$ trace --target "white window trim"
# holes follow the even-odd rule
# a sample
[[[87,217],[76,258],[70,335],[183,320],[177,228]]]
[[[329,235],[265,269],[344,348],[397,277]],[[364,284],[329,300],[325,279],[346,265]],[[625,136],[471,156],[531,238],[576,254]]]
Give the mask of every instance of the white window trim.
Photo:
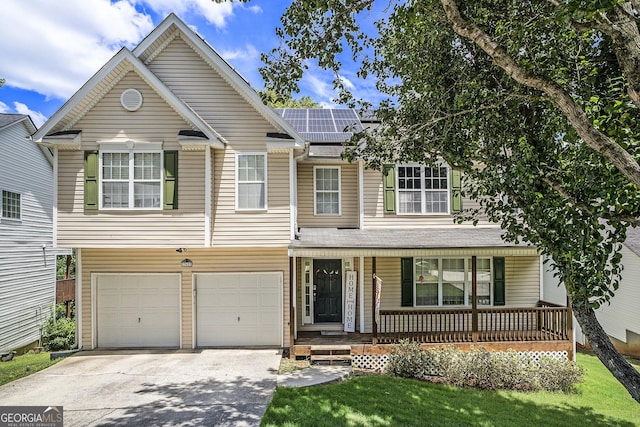
[[[164,181],[163,177],[164,173],[164,154],[163,150],[157,148],[155,143],[153,147],[145,145],[143,149],[116,149],[122,144],[113,145],[114,149],[108,149],[110,144],[103,144],[100,148],[108,148],[99,150],[99,183],[98,188],[99,210],[108,211],[128,211],[132,210],[139,211],[158,211],[163,210],[164,202]],[[156,153],[160,154],[160,167],[161,171],[160,178],[160,200],[159,207],[144,207],[136,208],[134,198],[134,185],[136,181],[134,178],[134,155],[142,153]],[[104,181],[103,174],[103,154],[107,154],[116,153],[129,153],[129,171],[128,186],[129,192],[128,207],[119,208],[115,207],[109,207],[105,208],[103,205],[103,185]],[[144,182],[148,180],[136,180],[139,182]]]
[[[3,220],[10,222],[17,223],[21,223],[23,219],[23,193],[9,190],[5,189],[0,189],[0,222]],[[3,216],[3,192],[6,192],[16,194],[20,196],[19,216],[18,218],[8,217]]]
[[[266,152],[237,152],[235,155],[235,210],[243,212],[263,212],[268,210],[268,158]],[[239,156],[248,156],[249,155],[264,156],[264,181],[262,182],[264,186],[264,207],[260,208],[241,208],[238,206],[239,198]],[[246,183],[257,183],[260,181],[243,181]]]
[[[396,190],[397,194],[396,201],[396,214],[400,216],[436,216],[449,215],[451,212],[451,168],[446,163],[442,163],[432,166],[428,166],[410,163],[396,165]],[[406,190],[401,190],[399,184],[400,180],[399,167],[421,167],[421,186],[420,190],[421,194],[421,212],[414,213],[412,212],[400,212],[400,199],[399,194]],[[447,182],[447,197],[446,199],[447,207],[445,212],[425,212],[426,202],[426,192],[443,191],[441,190],[427,190],[424,185],[426,177],[425,170],[427,167],[432,168],[440,168],[445,167],[447,170],[446,178]]]
[[[472,257],[466,257],[454,256],[444,257],[422,256],[420,257],[413,257],[413,306],[421,308],[453,308],[470,307],[472,304],[471,297],[472,275]],[[416,258],[438,259],[438,305],[417,305],[417,295],[415,273]],[[445,259],[464,259],[465,271],[464,294],[464,305],[443,305],[443,274],[442,261]],[[493,257],[486,257],[477,257],[477,260],[484,259],[489,260],[490,276],[489,288],[490,298],[490,305],[479,305],[479,307],[493,307],[494,303],[494,288],[493,290],[494,274]]]
[[[342,212],[341,207],[342,207],[341,198],[341,166],[314,166],[313,171],[313,196],[314,212],[314,216],[341,216]],[[338,191],[337,189],[338,197],[338,213],[317,213],[317,197],[316,178],[316,174],[318,169],[334,169],[338,171]],[[324,190],[322,192],[330,192]]]

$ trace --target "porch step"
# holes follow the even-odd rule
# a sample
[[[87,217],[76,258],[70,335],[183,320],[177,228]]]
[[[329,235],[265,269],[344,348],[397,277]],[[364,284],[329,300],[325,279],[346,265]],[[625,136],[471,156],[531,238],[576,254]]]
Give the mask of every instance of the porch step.
[[[310,359],[312,363],[328,362],[329,364],[338,363],[342,363],[351,364],[351,346],[347,345],[312,345],[310,348]]]

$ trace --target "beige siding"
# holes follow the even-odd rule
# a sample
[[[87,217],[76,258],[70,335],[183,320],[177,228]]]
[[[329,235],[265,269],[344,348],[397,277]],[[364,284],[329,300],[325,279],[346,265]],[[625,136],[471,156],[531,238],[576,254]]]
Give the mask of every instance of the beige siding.
[[[314,166],[321,166],[334,167],[337,165],[323,165],[307,163],[299,163],[297,169],[298,180],[297,184],[298,194],[298,226],[303,227],[358,227],[359,223],[358,200],[358,168],[357,164],[345,164],[339,165],[341,177],[341,215],[314,215]]]
[[[62,247],[125,247],[134,245],[138,247],[169,246],[191,247],[204,245],[204,152],[179,152],[179,210],[139,211],[132,210],[114,211],[84,211],[84,192],[83,151],[60,151],[59,156],[58,209],[58,245]]]
[[[399,215],[395,213],[384,213],[383,190],[382,173],[375,170],[365,169],[364,174],[364,227],[370,229],[395,227],[402,228],[421,227],[419,228],[438,227],[473,227],[471,223],[460,225],[454,223],[454,215]],[[478,203],[472,200],[465,198],[463,202],[463,209],[478,207]],[[489,223],[482,221],[479,223],[484,226]]]
[[[190,47],[180,38],[175,38],[148,66],[179,98],[183,100],[207,122],[227,139],[234,146],[238,143],[242,145],[265,140],[266,132],[273,132],[277,131],[274,127],[268,124],[263,117]]]
[[[268,209],[264,211],[238,211],[235,207],[235,194],[236,190],[235,173],[236,152],[230,150],[216,151],[213,179],[213,247],[264,246],[272,246],[287,247],[290,241],[289,154],[269,154],[267,159],[268,199]]]
[[[98,149],[97,141],[163,141],[165,149],[179,149],[177,138],[179,130],[191,128],[154,90],[143,81],[137,73],[131,71],[126,74],[102,99],[73,125],[73,129],[81,129],[83,149]],[[128,88],[136,88],[142,93],[143,99],[142,107],[134,112],[130,112],[121,107],[120,98],[123,91]]]
[[[191,348],[193,343],[193,306],[192,277],[193,273],[216,272],[247,272],[266,271],[283,273],[283,316],[284,344],[286,348],[289,344],[289,259],[285,249],[244,249],[240,250],[190,249],[188,255],[177,253],[172,249],[139,250],[82,249],[82,344],[85,349],[91,347],[93,330],[92,313],[91,274],[110,272],[143,273],[182,273],[182,294],[182,323],[181,328],[183,348]],[[193,261],[193,268],[182,268],[180,264],[185,255]]]
[[[279,246],[288,246],[290,239],[289,154],[268,154],[268,211],[252,212],[235,211],[235,170],[236,152],[266,152],[266,133],[278,131],[271,125],[186,43],[180,38],[176,38],[149,64],[149,68],[178,96],[182,99],[216,130],[227,139],[228,143],[225,150],[214,150],[213,165],[212,243],[214,247]]]

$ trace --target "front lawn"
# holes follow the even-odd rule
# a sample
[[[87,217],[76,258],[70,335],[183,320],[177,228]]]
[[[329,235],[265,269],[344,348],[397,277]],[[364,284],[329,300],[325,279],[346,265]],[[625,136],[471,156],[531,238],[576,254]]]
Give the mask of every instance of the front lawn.
[[[640,426],[640,407],[606,369],[594,355],[578,354],[578,364],[585,368],[585,382],[578,387],[578,394],[549,393],[491,392],[456,388],[414,380],[374,375],[354,377],[345,382],[306,388],[278,388],[262,422],[263,426],[465,426],[579,426]]]
[[[63,359],[50,360],[50,353],[44,352],[45,353],[34,354],[32,353],[19,356],[15,356],[13,360],[6,362],[0,362],[0,385],[3,385],[46,368],[58,362]]]

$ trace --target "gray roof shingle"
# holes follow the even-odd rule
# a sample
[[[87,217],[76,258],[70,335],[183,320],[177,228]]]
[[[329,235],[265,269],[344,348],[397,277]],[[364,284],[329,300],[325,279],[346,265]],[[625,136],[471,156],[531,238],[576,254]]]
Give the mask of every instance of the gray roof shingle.
[[[27,117],[26,115],[22,114],[6,114],[2,113],[1,115],[0,113],[0,128],[2,128],[8,125],[22,120]]]
[[[290,248],[352,248],[385,249],[416,249],[439,248],[502,247],[527,246],[504,242],[501,237],[502,229],[494,227],[472,227],[468,228],[452,227],[451,228],[415,229],[377,229],[373,230],[351,229],[321,228],[301,228],[297,238],[291,243]]]

